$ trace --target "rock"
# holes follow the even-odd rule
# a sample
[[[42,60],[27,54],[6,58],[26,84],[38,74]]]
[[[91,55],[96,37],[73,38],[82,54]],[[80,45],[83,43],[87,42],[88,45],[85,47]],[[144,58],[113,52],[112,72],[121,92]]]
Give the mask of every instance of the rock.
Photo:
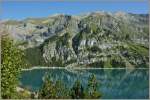
[[[120,12],[115,13],[99,12],[93,12],[88,14],[80,16],[62,15],[57,15],[44,18],[35,19],[37,18],[31,18],[21,21],[1,21],[3,25],[3,30],[7,30],[10,34],[20,45],[24,51],[33,48],[38,49],[37,52],[33,52],[34,57],[40,57],[45,61],[42,61],[42,65],[51,66],[86,66],[107,67],[107,65],[114,67],[122,67],[137,66],[142,64],[148,67],[147,63],[148,63],[149,37],[148,24],[148,18],[147,14],[135,14]],[[39,64],[38,62],[35,64]]]

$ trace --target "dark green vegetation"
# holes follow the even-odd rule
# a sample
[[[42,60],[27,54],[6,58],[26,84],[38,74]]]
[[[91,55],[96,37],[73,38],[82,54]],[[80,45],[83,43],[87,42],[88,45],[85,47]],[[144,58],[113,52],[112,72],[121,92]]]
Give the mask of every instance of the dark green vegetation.
[[[35,48],[37,47],[33,48],[29,48],[26,50],[25,50],[24,54],[26,55],[25,58],[26,59],[29,61],[30,61],[29,66],[42,65],[44,66],[44,60],[42,56],[40,48]]]
[[[26,65],[25,62],[23,51],[22,51],[16,47],[16,46],[13,42],[13,41],[8,35],[4,34],[2,34],[1,37],[1,59],[2,57],[1,64],[1,94],[2,98],[7,99],[12,99],[17,98],[17,93],[16,88],[18,84],[18,79],[20,72],[23,67],[24,69]]]
[[[43,85],[42,86],[38,94],[38,98],[41,99],[97,99],[101,97],[101,93],[98,92],[97,87],[99,83],[98,82],[96,79],[95,75],[93,75],[89,76],[88,85],[86,89],[83,87],[80,81],[81,80],[76,80],[74,84],[71,89],[66,87],[62,82],[58,80],[55,82],[51,81],[49,76],[47,74],[44,79]]]

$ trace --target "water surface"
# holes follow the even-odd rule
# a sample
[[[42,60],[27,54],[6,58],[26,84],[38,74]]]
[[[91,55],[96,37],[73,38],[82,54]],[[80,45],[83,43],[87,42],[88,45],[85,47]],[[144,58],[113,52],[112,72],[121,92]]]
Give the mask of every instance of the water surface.
[[[109,99],[113,98],[115,99],[119,98],[120,99],[137,99],[135,98],[141,99],[148,98],[149,96],[149,70],[147,69],[136,69],[132,71],[131,70],[123,69],[80,69],[69,70],[56,68],[57,69],[37,69],[22,71],[20,79],[20,85],[23,87],[25,87],[33,91],[38,91],[40,88],[43,82],[43,76],[47,73],[51,75],[51,80],[55,81],[58,80],[62,80],[65,84],[67,87],[71,88],[74,82],[78,79],[80,80],[83,86],[87,86],[88,81],[88,77],[92,74],[96,75],[97,81],[98,79],[99,85],[98,90],[103,94],[102,98]]]

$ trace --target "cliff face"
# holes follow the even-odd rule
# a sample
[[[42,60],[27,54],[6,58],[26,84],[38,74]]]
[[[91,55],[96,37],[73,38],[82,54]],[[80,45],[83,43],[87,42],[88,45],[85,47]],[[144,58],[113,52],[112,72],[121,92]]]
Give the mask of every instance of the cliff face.
[[[52,16],[45,18],[33,19],[35,18],[26,19],[22,21],[7,21],[3,22],[5,28],[15,39],[20,48],[24,49],[27,59],[32,66],[42,65],[47,66],[57,66],[80,67],[148,67],[148,62],[149,56],[148,52],[149,48],[149,32],[148,27],[149,27],[148,23],[149,19],[147,14],[132,14],[120,12],[113,14],[105,12],[94,12],[89,14],[81,16],[59,15]]]

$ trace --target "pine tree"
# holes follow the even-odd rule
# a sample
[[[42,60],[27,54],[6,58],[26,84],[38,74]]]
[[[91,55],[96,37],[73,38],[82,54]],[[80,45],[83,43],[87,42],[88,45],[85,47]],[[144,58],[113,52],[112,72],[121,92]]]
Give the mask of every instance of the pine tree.
[[[76,80],[76,81],[71,90],[71,97],[74,99],[83,99],[84,97],[84,89],[79,80]]]
[[[9,99],[17,98],[16,92],[16,88],[18,84],[18,78],[22,67],[26,66],[25,65],[24,55],[22,51],[19,49],[17,47],[14,43],[12,39],[7,35],[6,34],[2,34],[1,37],[1,92],[2,98]]]
[[[86,98],[97,99],[101,97],[101,94],[98,90],[98,85],[99,85],[95,75],[93,74],[90,76],[89,77],[88,84],[88,88],[86,92],[85,91]]]

